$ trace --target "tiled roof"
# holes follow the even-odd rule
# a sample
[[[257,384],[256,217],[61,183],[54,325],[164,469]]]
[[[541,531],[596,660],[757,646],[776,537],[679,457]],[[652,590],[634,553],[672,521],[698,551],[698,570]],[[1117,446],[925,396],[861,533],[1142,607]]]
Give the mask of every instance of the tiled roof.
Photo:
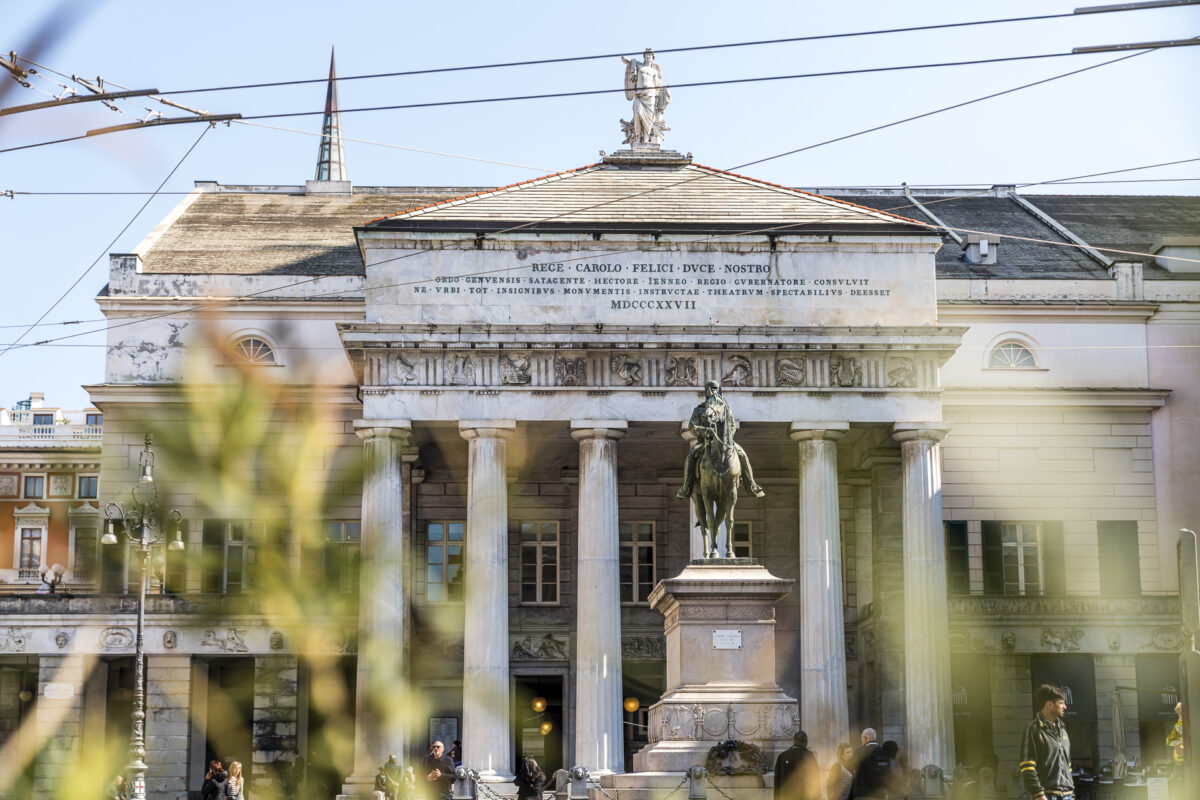
[[[912,220],[837,200],[703,166],[691,164],[673,168],[631,168],[597,164],[471,195],[455,198],[398,213],[372,223],[375,227],[418,227],[428,223],[475,222],[657,226],[690,225],[786,225],[848,228],[885,226],[912,230]]]

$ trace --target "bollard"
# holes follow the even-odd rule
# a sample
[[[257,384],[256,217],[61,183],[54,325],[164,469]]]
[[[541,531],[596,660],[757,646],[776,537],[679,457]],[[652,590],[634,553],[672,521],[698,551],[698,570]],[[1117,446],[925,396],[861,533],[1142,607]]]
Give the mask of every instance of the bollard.
[[[570,773],[570,787],[568,796],[568,800],[588,800],[588,790],[587,783],[589,776],[589,772],[587,768],[583,766],[574,766]]]
[[[688,800],[707,800],[706,782],[708,775],[707,770],[701,766],[697,765],[690,768],[687,773],[689,781],[689,789]]]
[[[455,770],[452,786],[452,800],[475,800],[476,796],[476,788],[474,779],[470,770],[463,766],[458,766]]]
[[[568,800],[568,786],[570,778],[570,773],[565,769],[559,768],[554,774],[555,796],[555,800]]]
[[[929,764],[924,769],[924,779],[923,796],[927,798],[940,798],[945,796],[945,783],[943,771],[937,765]]]

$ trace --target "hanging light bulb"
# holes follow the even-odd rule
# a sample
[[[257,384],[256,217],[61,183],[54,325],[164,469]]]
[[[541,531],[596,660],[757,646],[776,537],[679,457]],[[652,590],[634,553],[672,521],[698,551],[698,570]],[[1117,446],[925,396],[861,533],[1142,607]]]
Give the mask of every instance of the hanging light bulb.
[[[637,711],[640,707],[640,701],[637,697],[629,696],[623,700],[623,707],[626,712],[633,713]]]
[[[18,696],[20,701],[24,703],[28,702],[33,699],[33,694],[30,690],[26,688],[21,690]]]
[[[549,734],[553,729],[553,724],[550,720],[546,720],[541,723],[539,727],[539,731],[541,735],[545,736]]]
[[[547,700],[541,696],[536,696],[531,703],[531,707],[534,712],[541,713],[545,711],[548,705]]]

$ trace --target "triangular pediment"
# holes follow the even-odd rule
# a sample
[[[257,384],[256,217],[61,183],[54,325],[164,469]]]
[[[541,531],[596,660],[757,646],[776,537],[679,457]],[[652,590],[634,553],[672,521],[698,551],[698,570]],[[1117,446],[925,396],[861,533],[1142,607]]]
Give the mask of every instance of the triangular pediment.
[[[669,168],[642,168],[599,163],[495,189],[446,200],[374,220],[367,227],[377,229],[486,229],[524,223],[521,228],[574,228],[581,227],[684,230],[710,228],[746,231],[781,225],[780,232],[882,232],[929,233],[929,225],[850,203],[692,163]]]

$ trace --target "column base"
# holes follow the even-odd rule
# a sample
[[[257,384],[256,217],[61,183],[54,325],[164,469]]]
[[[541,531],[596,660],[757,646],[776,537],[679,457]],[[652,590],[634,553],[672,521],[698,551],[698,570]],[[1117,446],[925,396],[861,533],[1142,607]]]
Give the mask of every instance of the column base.
[[[492,784],[501,784],[506,783],[511,785],[516,775],[490,769],[488,770],[482,770],[478,772],[478,782]],[[515,786],[512,794],[515,794]],[[500,792],[500,794],[505,794],[505,792]]]
[[[351,775],[343,785],[341,793],[336,795],[336,800],[382,800],[382,793],[377,793],[374,788],[375,782],[375,776]]]

